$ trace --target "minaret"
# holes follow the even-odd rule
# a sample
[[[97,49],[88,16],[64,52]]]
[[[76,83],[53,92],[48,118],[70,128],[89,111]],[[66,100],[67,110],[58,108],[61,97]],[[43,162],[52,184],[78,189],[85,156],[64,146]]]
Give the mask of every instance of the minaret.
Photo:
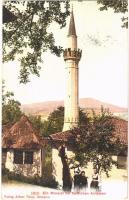
[[[75,128],[73,127],[77,127],[79,122],[79,82],[79,71],[78,64],[80,60],[82,52],[82,51],[77,48],[77,38],[75,26],[73,11],[73,8],[71,12],[69,28],[67,37],[68,45],[67,43],[68,48],[64,50],[64,60],[66,65],[65,69],[66,75],[66,92],[64,104],[65,110],[64,118],[64,122],[63,131],[69,130]]]

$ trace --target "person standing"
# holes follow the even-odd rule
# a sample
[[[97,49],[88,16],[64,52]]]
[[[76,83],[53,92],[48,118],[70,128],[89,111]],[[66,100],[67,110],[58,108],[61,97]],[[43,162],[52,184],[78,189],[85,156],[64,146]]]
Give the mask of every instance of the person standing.
[[[85,171],[82,171],[80,175],[80,181],[79,185],[80,189],[86,189],[88,187],[88,183],[87,178],[85,175]]]
[[[91,189],[95,189],[96,191],[99,190],[99,182],[100,178],[98,173],[96,169],[94,169],[94,172],[92,176],[92,180],[90,186]]]
[[[75,190],[79,190],[80,186],[80,172],[79,171],[75,171],[74,174],[74,188]]]

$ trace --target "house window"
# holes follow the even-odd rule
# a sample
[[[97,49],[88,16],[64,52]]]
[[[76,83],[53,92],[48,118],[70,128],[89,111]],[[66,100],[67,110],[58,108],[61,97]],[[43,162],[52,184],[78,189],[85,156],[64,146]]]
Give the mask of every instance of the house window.
[[[23,164],[23,152],[18,150],[15,150],[14,153],[14,163],[17,164]]]
[[[5,164],[7,155],[7,149],[2,149],[2,164]]]
[[[25,154],[24,160],[24,164],[33,164],[33,152],[26,151]]]
[[[33,164],[33,152],[29,151],[22,152],[24,151],[15,150],[14,153],[14,163],[17,164]]]
[[[117,156],[117,168],[120,169],[127,169],[127,157],[125,156]]]

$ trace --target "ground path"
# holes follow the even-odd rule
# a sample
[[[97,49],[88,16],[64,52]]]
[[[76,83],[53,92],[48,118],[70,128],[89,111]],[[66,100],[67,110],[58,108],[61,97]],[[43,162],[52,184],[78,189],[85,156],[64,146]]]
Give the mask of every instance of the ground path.
[[[4,183],[3,183],[1,188],[2,200],[38,200],[65,200],[91,200],[123,200],[128,199],[127,196],[127,181],[107,181],[103,182],[103,184],[101,192],[97,193],[91,193],[90,189],[88,189],[85,191],[81,191],[79,195],[76,191],[72,191],[71,193],[66,193],[61,190],[53,189],[45,187],[33,185],[25,183],[15,182],[17,181],[10,181],[12,182]]]

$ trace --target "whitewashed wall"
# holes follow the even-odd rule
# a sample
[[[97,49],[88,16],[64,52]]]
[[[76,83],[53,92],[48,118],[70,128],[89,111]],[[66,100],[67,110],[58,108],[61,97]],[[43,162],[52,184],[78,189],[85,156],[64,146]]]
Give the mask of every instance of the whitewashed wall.
[[[52,151],[52,174],[55,179],[59,184],[60,185],[62,185],[63,181],[62,183],[62,168],[63,168],[62,164],[61,159],[58,154],[59,154],[59,151],[57,149],[53,148]]]
[[[53,175],[60,185],[62,185],[62,170],[63,166],[62,165],[61,160],[58,154],[59,154],[58,150],[53,148],[52,151],[52,159],[53,171]],[[102,181],[109,180],[109,181],[112,180],[119,180],[124,181],[122,180],[127,179],[127,168],[125,169],[118,169],[117,167],[113,166],[111,171],[109,173],[110,177],[108,179],[104,173],[102,173],[101,177]],[[88,179],[89,184],[90,184],[92,175],[93,173],[93,166],[90,162],[87,167],[86,169],[85,167],[80,170],[84,170]],[[74,155],[72,151],[67,151],[66,149],[66,153],[69,159],[71,157]],[[72,177],[74,176],[74,172],[72,169],[71,172]],[[113,156],[114,160],[117,160],[117,156]]]
[[[10,170],[8,171],[19,173],[17,174],[21,174],[25,176],[32,177],[37,174],[40,176],[42,176],[42,163],[41,154],[41,150],[35,151],[33,155],[33,164],[15,164],[13,163],[14,159],[14,155],[13,150],[11,150],[7,152],[6,160],[5,163],[5,167]]]

